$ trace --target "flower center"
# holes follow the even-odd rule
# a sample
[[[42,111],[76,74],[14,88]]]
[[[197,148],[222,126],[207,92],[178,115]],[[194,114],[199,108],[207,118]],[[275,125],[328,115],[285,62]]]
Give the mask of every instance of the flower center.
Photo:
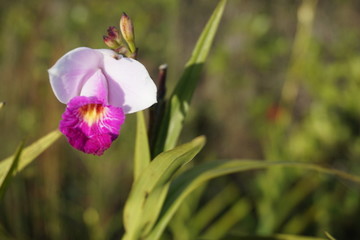
[[[82,106],[79,108],[79,112],[85,122],[90,126],[91,126],[99,120],[103,118],[103,117],[106,112],[106,107],[105,107],[101,104],[89,104]]]

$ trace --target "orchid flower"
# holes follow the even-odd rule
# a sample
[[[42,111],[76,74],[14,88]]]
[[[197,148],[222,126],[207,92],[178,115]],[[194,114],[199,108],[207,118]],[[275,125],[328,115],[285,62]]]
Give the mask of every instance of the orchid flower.
[[[51,86],[58,100],[67,105],[65,112],[63,113],[59,128],[62,133],[66,136],[70,144],[75,148],[86,153],[97,155],[102,155],[105,150],[109,148],[112,142],[118,137],[121,125],[125,122],[125,114],[133,113],[147,108],[156,103],[156,94],[157,90],[145,67],[139,62],[133,59],[124,57],[112,50],[104,49],[94,49],[83,47],[79,47],[67,53],[56,62],[55,65],[48,70],[50,79]]]

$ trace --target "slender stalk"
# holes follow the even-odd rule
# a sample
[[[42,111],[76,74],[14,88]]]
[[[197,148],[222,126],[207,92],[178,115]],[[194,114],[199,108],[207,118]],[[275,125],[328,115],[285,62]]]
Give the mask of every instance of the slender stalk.
[[[159,66],[158,82],[158,86],[157,99],[158,103],[151,108],[150,109],[149,130],[149,134],[150,146],[152,158],[156,157],[155,156],[154,148],[155,142],[158,136],[157,134],[159,130],[160,126],[160,124],[164,115],[166,103],[165,97],[166,93],[166,89],[167,69],[168,68],[167,64],[163,64]]]

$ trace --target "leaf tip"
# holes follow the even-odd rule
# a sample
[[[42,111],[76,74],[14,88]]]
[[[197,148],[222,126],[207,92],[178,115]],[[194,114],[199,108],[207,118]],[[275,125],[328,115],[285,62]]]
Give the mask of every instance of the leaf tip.
[[[201,145],[202,148],[205,144],[206,142],[206,136],[202,135],[200,136],[199,136],[194,139],[193,140],[192,142],[197,145]]]

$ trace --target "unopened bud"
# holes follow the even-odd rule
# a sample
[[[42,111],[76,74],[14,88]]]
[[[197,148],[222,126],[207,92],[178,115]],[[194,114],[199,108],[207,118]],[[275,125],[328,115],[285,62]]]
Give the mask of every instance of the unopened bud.
[[[115,49],[119,47],[119,43],[114,39],[108,36],[103,36],[104,43],[110,48],[113,49]]]
[[[129,16],[125,13],[123,13],[120,19],[120,30],[121,32],[123,37],[127,43],[131,52],[134,53],[136,49],[135,44],[134,27],[132,22]]]
[[[117,28],[113,26],[111,26],[107,29],[108,35],[109,37],[118,42],[119,45],[121,42],[121,38],[120,36]]]

